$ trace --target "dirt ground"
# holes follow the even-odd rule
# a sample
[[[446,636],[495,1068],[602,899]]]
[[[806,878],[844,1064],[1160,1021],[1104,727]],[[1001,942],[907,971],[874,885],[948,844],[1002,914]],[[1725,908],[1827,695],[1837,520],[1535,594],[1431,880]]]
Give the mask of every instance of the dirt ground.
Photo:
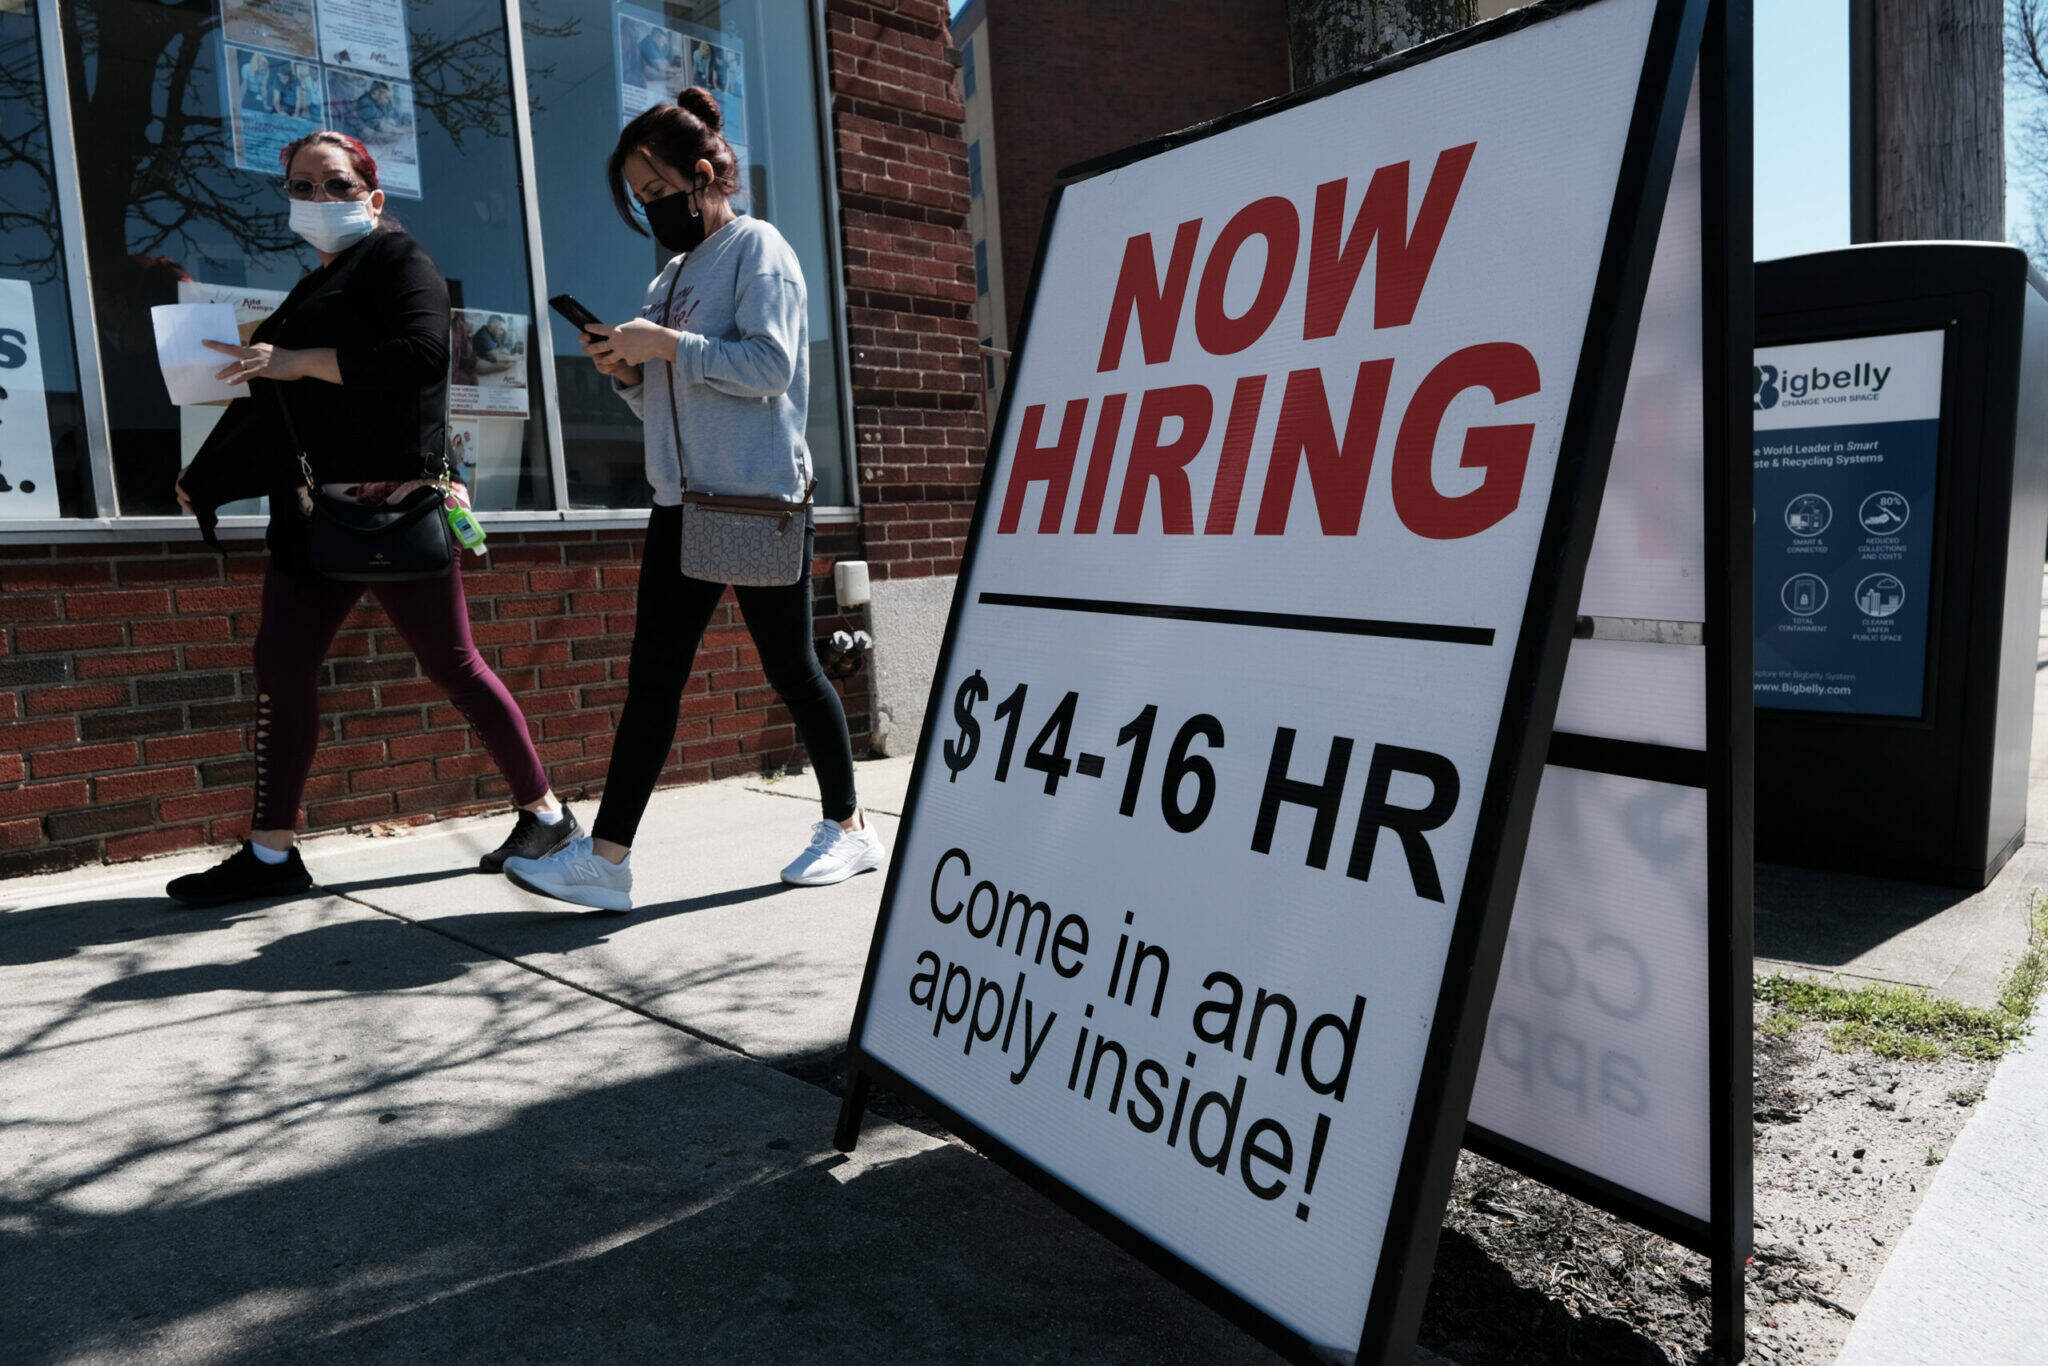
[[[1992,1066],[1951,1057],[1923,1064],[1832,1052],[1819,1024],[1788,1034],[1757,1034],[1755,1075],[1755,1247],[1748,1287],[1750,1361],[1762,1364],[1832,1362],[1886,1259],[1988,1081]],[[1469,1153],[1460,1161],[1421,1336],[1422,1344],[1462,1366],[1628,1366],[1706,1362],[1710,1286],[1705,1259]]]

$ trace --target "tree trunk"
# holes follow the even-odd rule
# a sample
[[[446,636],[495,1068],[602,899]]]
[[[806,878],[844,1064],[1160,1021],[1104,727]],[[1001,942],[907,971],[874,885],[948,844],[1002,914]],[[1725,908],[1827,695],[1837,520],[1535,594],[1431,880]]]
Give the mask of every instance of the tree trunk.
[[[1875,240],[1954,239],[1991,241],[2004,240],[2003,11],[2001,0],[1873,0],[1872,76],[1874,231]]]
[[[1300,88],[1337,77],[1386,55],[1466,27],[1475,21],[1477,0],[1288,0],[1287,9],[1293,86]]]

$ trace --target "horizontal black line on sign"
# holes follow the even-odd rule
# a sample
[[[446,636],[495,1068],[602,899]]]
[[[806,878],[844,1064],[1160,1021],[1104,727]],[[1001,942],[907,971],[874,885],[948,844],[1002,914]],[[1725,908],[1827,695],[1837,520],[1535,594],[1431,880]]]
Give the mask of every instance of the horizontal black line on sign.
[[[1496,632],[1490,628],[1175,605],[990,592],[982,592],[977,600],[986,605],[1202,622],[1269,629],[1394,638],[1453,644],[1492,646]]]
[[[1551,765],[1682,786],[1702,788],[1708,787],[1708,752],[1654,744],[1555,731],[1546,760]]]

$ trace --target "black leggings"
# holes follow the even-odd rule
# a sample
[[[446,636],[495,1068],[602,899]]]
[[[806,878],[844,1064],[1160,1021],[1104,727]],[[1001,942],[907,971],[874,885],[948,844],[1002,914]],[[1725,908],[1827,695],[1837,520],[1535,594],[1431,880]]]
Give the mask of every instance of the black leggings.
[[[616,735],[601,806],[592,829],[593,836],[629,847],[674,741],[680,703],[699,644],[726,586],[686,577],[680,570],[680,507],[653,507],[641,564],[626,702]],[[839,696],[818,665],[812,637],[812,584],[807,576],[785,587],[734,587],[735,595],[767,678],[793,716],[820,784],[825,818],[844,821],[857,808],[849,732]],[[806,530],[805,559],[808,566],[814,535]]]

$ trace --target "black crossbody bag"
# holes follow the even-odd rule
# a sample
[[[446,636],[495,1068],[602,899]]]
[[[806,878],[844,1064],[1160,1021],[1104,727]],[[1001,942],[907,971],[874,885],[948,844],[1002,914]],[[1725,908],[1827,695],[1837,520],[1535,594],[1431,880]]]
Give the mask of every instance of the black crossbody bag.
[[[308,535],[308,565],[316,574],[329,579],[369,583],[425,580],[448,574],[456,556],[451,532],[442,509],[451,470],[444,449],[440,482],[417,489],[395,504],[358,503],[322,492],[281,392],[273,383],[270,389],[284,421],[310,502],[310,511],[302,504]]]

